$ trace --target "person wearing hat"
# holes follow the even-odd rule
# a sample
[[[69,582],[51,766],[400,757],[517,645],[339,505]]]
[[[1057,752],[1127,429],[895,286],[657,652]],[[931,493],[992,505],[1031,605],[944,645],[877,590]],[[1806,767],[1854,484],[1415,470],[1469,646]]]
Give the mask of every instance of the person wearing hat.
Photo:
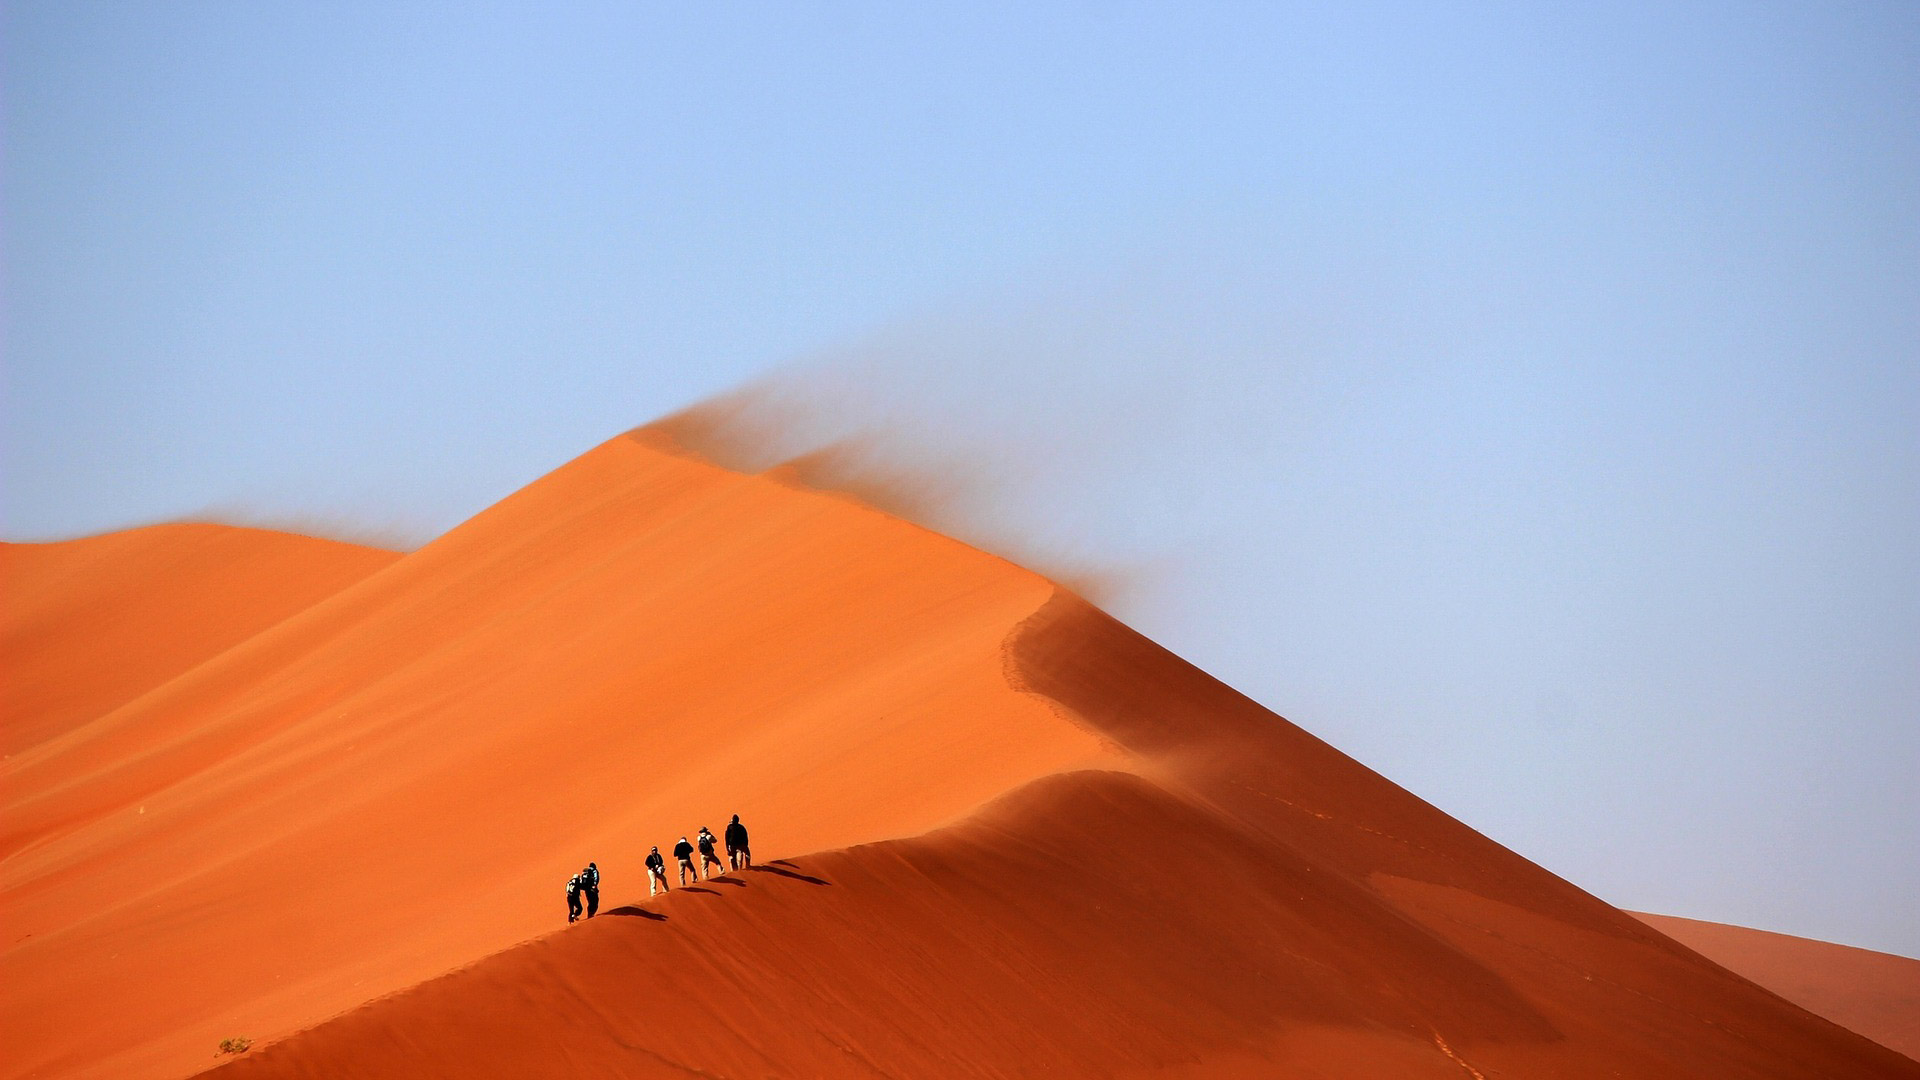
[[[568,907],[568,923],[572,924],[580,917],[582,910],[581,896],[584,886],[582,875],[576,874],[569,879],[566,886],[566,895]]]
[[[724,866],[715,851],[716,838],[707,827],[702,826],[696,838],[696,843],[699,851],[701,872],[709,879],[715,874],[715,867],[721,868],[720,872],[724,873]]]

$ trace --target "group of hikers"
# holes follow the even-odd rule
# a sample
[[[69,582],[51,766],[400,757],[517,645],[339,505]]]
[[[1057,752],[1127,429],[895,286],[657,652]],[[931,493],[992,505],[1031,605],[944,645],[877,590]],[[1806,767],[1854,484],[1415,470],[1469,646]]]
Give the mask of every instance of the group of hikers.
[[[703,825],[692,843],[683,835],[672,851],[677,860],[681,886],[716,875],[714,868],[723,866],[715,850],[716,837]],[[586,867],[567,881],[568,922],[572,923],[583,917],[592,918],[598,911],[600,874],[596,864],[590,861]],[[751,867],[747,830],[736,813],[724,831],[726,866],[717,873]],[[649,881],[649,897],[671,889],[666,876],[666,863],[655,845],[645,860]],[[701,858],[697,869],[693,860],[696,850]]]

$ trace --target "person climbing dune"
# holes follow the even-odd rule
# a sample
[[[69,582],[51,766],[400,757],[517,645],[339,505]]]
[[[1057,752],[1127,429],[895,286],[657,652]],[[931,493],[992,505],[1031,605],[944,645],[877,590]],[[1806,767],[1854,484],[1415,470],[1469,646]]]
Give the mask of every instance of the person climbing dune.
[[[739,815],[735,813],[725,831],[725,844],[731,866],[737,870],[751,865],[747,831],[740,821]]]
[[[590,919],[597,914],[600,896],[600,874],[595,863],[590,861],[580,875],[583,885],[583,891],[586,903],[585,917]]]
[[[568,907],[568,923],[572,924],[581,916],[582,908],[582,902],[581,897],[584,886],[582,875],[576,874],[569,879],[566,886],[566,895]]]
[[[715,850],[716,838],[707,827],[702,826],[696,838],[700,859],[700,869],[709,880],[715,873],[714,867],[722,867],[720,872],[724,873],[724,866]]]
[[[690,874],[697,884],[699,877],[693,863],[694,846],[682,835],[673,851],[678,863],[678,873],[683,887],[687,885]]]
[[[649,896],[654,896],[663,891],[671,891],[665,876],[665,862],[659,852],[658,847],[654,846],[645,861],[649,876]]]

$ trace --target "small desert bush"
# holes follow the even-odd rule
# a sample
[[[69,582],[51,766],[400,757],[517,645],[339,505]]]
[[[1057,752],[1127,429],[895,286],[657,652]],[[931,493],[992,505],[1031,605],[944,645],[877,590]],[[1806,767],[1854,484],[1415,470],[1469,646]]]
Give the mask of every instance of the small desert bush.
[[[235,1054],[247,1052],[251,1044],[251,1039],[242,1037],[224,1039],[219,1045],[219,1052],[227,1054]]]

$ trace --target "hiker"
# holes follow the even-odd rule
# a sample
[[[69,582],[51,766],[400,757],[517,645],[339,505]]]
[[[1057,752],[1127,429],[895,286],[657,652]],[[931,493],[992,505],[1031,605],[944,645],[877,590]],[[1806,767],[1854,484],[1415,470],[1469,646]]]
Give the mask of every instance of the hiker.
[[[694,850],[693,846],[688,840],[683,834],[673,852],[678,862],[678,871],[683,887],[688,884],[688,878],[691,873],[695,882],[699,882],[699,877],[692,861]]]
[[[596,915],[600,896],[599,887],[600,876],[596,863],[590,862],[581,874],[586,904],[585,917],[589,919]]]
[[[671,891],[665,876],[665,863],[656,846],[653,846],[645,862],[649,875],[649,897],[655,896],[662,891]]]
[[[748,845],[748,834],[746,829],[740,822],[739,815],[735,813],[725,831],[725,844],[728,854],[730,864],[735,870],[752,865]]]
[[[702,826],[695,840],[700,854],[700,867],[703,874],[709,879],[715,874],[713,868],[723,866],[715,850],[716,838],[707,827]]]
[[[572,924],[580,917],[582,910],[581,894],[584,887],[582,875],[576,874],[568,880],[566,887],[566,893],[568,908],[568,923]]]

